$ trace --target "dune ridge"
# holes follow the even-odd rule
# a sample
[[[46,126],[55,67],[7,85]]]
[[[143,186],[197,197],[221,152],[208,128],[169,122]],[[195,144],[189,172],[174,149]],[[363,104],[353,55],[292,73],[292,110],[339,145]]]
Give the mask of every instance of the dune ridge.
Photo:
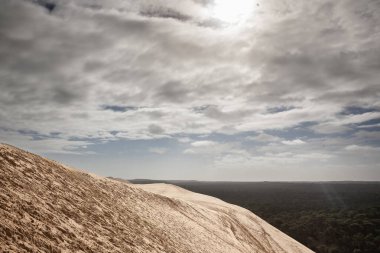
[[[6,144],[0,144],[0,252],[178,252],[226,252],[230,253],[257,252],[269,253],[276,252],[286,252],[299,253],[312,251],[281,232],[247,210],[212,197],[190,192],[179,187],[165,184],[133,185],[89,174],[41,157]]]

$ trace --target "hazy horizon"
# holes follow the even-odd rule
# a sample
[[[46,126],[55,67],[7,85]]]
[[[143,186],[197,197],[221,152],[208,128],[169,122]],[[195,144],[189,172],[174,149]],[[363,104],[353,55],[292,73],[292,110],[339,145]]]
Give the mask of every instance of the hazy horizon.
[[[158,179],[138,178],[117,178],[115,179],[120,179],[134,181],[140,180],[153,181],[184,181],[207,182],[223,182],[244,183],[293,183],[346,183],[344,182],[351,183],[380,183],[380,181],[376,180],[372,181],[371,180],[363,181],[348,180],[332,181],[290,181],[285,180],[281,181],[266,181],[268,180],[262,181],[234,181],[214,180],[206,180],[186,179]],[[109,177],[112,178],[114,177]]]
[[[380,181],[380,1],[322,0],[310,2],[291,0],[244,1],[214,0],[124,0],[5,0],[0,11],[0,141],[28,150],[77,168],[101,175],[128,179],[135,178],[212,181]]]

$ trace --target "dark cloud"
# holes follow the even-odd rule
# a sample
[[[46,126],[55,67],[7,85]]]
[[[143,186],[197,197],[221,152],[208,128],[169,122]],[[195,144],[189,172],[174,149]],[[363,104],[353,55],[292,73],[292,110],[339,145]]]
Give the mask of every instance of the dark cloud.
[[[191,107],[192,111],[194,111],[196,113],[204,113],[205,111],[206,110],[210,107],[214,105],[202,105],[200,106],[196,106],[192,108]]]
[[[52,101],[54,101],[61,104],[68,104],[72,102],[77,100],[82,97],[76,89],[71,89],[63,87],[56,87],[53,91]]]
[[[185,85],[180,82],[178,82],[170,81],[161,86],[157,89],[157,93],[155,95],[156,98],[161,101],[176,103],[183,103],[187,102],[190,98],[191,94],[191,91],[185,87]]]
[[[54,2],[45,0],[33,0],[33,2],[43,7],[49,12],[51,13],[56,8],[56,4]]]
[[[102,108],[104,110],[110,110],[116,112],[122,112],[131,111],[135,111],[139,109],[139,107],[132,106],[128,106],[112,105],[103,105]]]
[[[162,119],[166,114],[167,113],[157,110],[153,111],[145,111],[141,113],[143,113],[149,117],[149,118],[153,120]]]
[[[140,14],[144,16],[151,17],[165,18],[169,18],[174,19],[179,21],[184,22],[191,20],[191,17],[169,8],[164,8],[166,9],[160,8],[162,9],[148,9],[140,11]]]
[[[295,109],[295,107],[293,106],[279,106],[277,107],[271,107],[267,108],[267,113],[274,114],[274,113],[278,113],[288,111]]]
[[[59,138],[60,132],[54,132],[46,134],[43,134],[33,130],[25,129],[24,129],[17,130],[18,133],[24,136],[30,137],[33,141],[39,140],[43,140],[55,138]]]
[[[149,133],[153,134],[157,134],[159,135],[164,133],[166,131],[163,128],[155,124],[150,124],[152,125],[149,125],[148,129]]]
[[[360,127],[374,127],[378,129],[380,128],[380,118],[375,118],[377,119],[373,119],[356,124]]]
[[[344,109],[341,113],[343,115],[356,115],[363,114],[369,112],[375,112],[380,110],[376,108],[367,107],[351,106],[349,106],[345,108]]]
[[[172,19],[181,22],[187,22],[194,25],[202,27],[219,28],[223,25],[221,21],[211,17],[201,18],[183,13],[177,10],[163,6],[148,5],[144,8],[142,8],[139,12],[140,15],[152,18]],[[205,6],[210,5],[210,1],[198,1],[200,2],[195,1],[196,3]]]

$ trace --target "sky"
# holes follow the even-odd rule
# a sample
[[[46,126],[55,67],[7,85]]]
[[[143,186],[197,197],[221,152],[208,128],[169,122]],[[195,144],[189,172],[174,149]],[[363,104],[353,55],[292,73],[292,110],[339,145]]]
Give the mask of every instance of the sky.
[[[313,181],[336,180],[380,180],[380,0],[318,0],[312,1],[290,0],[29,0],[3,0],[0,11],[0,140],[38,154],[99,175],[126,178],[244,181]]]

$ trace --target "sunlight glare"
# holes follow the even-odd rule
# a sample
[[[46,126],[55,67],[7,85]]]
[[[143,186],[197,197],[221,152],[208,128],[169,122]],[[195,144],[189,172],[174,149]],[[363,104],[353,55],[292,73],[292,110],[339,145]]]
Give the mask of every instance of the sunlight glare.
[[[240,23],[246,21],[252,13],[254,5],[254,0],[215,0],[213,5],[211,8],[211,15],[215,18],[222,21],[222,22],[235,24],[236,23]]]

